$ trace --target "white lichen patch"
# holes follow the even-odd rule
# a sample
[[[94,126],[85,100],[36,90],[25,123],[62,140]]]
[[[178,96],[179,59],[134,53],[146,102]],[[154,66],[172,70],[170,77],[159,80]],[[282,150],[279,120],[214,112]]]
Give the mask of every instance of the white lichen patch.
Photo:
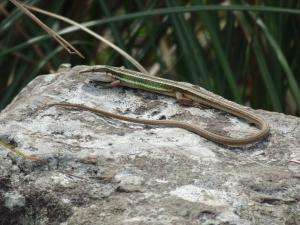
[[[145,180],[143,177],[132,174],[125,171],[120,173],[119,173],[114,176],[114,181],[118,183],[118,186],[119,190],[125,191],[127,192],[142,191],[142,185],[144,184]]]
[[[52,176],[51,177],[52,182],[62,187],[69,187],[73,185],[69,185],[72,183],[70,178],[68,177],[64,174],[55,174]]]
[[[199,116],[199,115],[203,118],[213,118],[214,116],[214,112],[209,110],[204,110],[200,108],[194,107],[187,107],[184,109],[188,111],[192,114],[190,115]]]
[[[54,172],[44,177],[40,177],[35,181],[35,185],[40,187],[44,189],[46,189],[50,188],[54,185],[58,187],[67,188],[72,188],[76,186],[76,183],[73,177],[72,179],[66,175],[61,173]]]
[[[193,185],[185,185],[180,187],[179,187],[174,190],[170,192],[170,194],[183,199],[187,201],[193,202],[197,202],[208,205],[215,206],[225,206],[229,204],[224,200],[228,197],[226,197],[226,193],[218,190],[200,188],[200,187]]]
[[[170,182],[169,181],[164,179],[156,179],[154,180],[158,183],[166,184]]]
[[[212,150],[214,148],[208,148],[207,145],[203,147],[203,139],[206,141],[205,139],[197,135],[183,129],[177,128],[157,128],[152,131],[156,133],[156,139],[159,141],[152,141],[151,139],[147,142],[153,146],[165,148],[167,147],[174,150],[174,153],[181,154],[192,159],[204,161],[208,161],[217,162],[218,160],[215,154]],[[212,146],[216,146],[213,143]]]
[[[230,124],[230,126],[225,126],[223,129],[232,137],[244,137],[254,133],[258,131],[258,129],[253,126],[252,126],[244,121],[239,119],[235,117],[231,117],[229,118]]]
[[[23,207],[25,204],[25,197],[21,194],[18,192],[14,191],[12,192],[8,192],[4,193],[4,206],[9,209],[12,210],[17,207]]]

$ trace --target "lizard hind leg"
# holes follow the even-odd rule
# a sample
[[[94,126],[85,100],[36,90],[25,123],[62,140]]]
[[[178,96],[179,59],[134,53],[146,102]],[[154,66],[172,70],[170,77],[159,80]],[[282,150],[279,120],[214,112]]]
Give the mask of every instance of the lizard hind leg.
[[[116,80],[112,81],[113,82],[106,84],[108,85],[105,85],[107,88],[116,87],[120,85],[121,84],[120,80]]]
[[[105,89],[119,86],[121,82],[119,80],[115,80],[111,82],[107,83],[108,82],[98,81],[98,80],[96,81],[99,86],[100,89]]]
[[[175,94],[176,99],[179,104],[183,106],[192,106],[194,105],[194,101],[191,99],[187,99],[189,98],[184,97],[182,93],[177,91]]]
[[[183,106],[194,107],[209,108],[206,105],[199,102],[196,102],[191,99],[184,97],[182,93],[178,92],[176,92],[176,99],[179,104]]]

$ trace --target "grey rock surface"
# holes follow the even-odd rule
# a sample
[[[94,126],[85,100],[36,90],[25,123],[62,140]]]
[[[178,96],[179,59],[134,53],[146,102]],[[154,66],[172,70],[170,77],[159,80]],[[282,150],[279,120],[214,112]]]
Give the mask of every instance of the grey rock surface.
[[[82,104],[92,107],[100,107],[110,111],[129,116],[150,119],[173,119],[187,121],[213,131],[232,136],[242,136],[255,131],[254,127],[228,114],[208,108],[179,106],[173,98],[127,88],[101,89],[94,76],[78,74],[85,66],[78,66],[71,69],[62,69],[58,73],[40,76],[31,82],[0,115],[0,137],[8,141],[25,154],[38,156],[44,160],[36,162],[25,160],[0,146],[0,224],[52,224],[69,225],[86,224],[139,225],[166,225],[221,224],[225,225],[246,224],[289,225],[300,224],[300,118],[260,110],[254,111],[270,122],[271,134],[267,139],[252,146],[231,148],[219,145],[182,129],[157,127],[135,124],[104,117],[90,112],[58,107],[43,108],[47,103],[64,102]]]

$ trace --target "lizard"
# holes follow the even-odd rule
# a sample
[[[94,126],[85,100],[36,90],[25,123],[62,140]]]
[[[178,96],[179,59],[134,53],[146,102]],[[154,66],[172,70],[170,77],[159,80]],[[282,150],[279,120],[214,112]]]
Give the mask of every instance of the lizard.
[[[262,140],[267,137],[270,131],[269,124],[261,117],[235,104],[226,102],[216,98],[187,83],[179,82],[154,76],[120,67],[116,67],[103,65],[95,68],[79,71],[80,74],[91,73],[95,75],[99,81],[106,83],[103,87],[107,88],[121,86],[148,91],[164,95],[175,97],[180,105],[192,105],[196,103],[223,111],[236,116],[256,125],[259,130],[254,134],[245,137],[239,138],[224,136],[202,129],[196,126],[182,121],[166,120],[154,120],[134,118],[114,113],[98,108],[93,108],[78,104],[68,103],[64,102],[52,103],[45,105],[42,109],[55,106],[74,108],[90,111],[104,116],[131,122],[152,125],[160,125],[166,127],[175,127],[185,129],[214,142],[228,146],[240,146],[252,144]],[[31,156],[27,156],[12,146],[0,140],[0,145],[14,152],[23,158],[31,160],[39,160],[39,158]]]
[[[106,83],[103,87],[107,88],[121,86],[148,91],[164,95],[175,97],[178,103],[184,105],[192,105],[196,103],[223,111],[236,116],[245,120],[249,123],[253,124],[259,129],[256,133],[245,137],[239,138],[224,136],[202,129],[194,125],[179,121],[169,120],[153,120],[134,118],[125,116],[110,112],[97,108],[93,108],[78,104],[67,103],[65,102],[48,104],[48,107],[56,106],[76,108],[91,111],[109,117],[126,121],[151,125],[159,125],[167,127],[177,127],[182,128],[197,134],[207,139],[217,143],[229,146],[241,146],[255,143],[262,140],[267,137],[270,131],[269,124],[261,117],[235,104],[220,100],[210,95],[191,85],[184,83],[149,75],[144,73],[131,70],[121,67],[116,67],[103,65],[90,69],[85,69],[78,72],[81,74],[91,73],[95,75],[99,81]]]

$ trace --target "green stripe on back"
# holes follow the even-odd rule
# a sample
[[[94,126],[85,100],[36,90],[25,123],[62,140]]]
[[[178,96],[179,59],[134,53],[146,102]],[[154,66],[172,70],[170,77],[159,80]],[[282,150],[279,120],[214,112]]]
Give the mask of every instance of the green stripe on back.
[[[142,78],[138,78],[130,75],[126,76],[126,74],[122,74],[117,76],[120,81],[122,81],[131,85],[135,85],[137,87],[145,89],[151,91],[171,92],[173,92],[173,88],[168,86],[168,85],[153,81],[146,80],[141,77]]]

